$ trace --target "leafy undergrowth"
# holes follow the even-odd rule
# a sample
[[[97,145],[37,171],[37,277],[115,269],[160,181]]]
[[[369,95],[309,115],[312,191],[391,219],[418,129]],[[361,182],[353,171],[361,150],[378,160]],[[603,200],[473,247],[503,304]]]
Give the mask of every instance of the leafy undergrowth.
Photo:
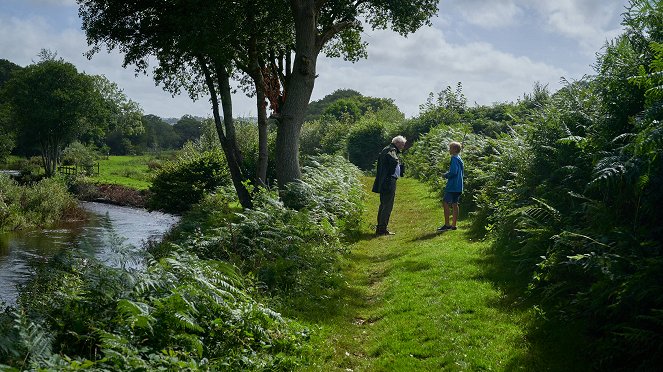
[[[473,241],[466,232],[469,225],[461,220],[458,230],[439,234],[434,231],[442,220],[442,209],[422,183],[407,178],[399,181],[390,228],[397,235],[374,237],[371,223],[376,215],[378,194],[370,194],[363,235],[353,244],[344,264],[349,287],[337,303],[325,312],[312,315],[310,321],[319,325],[320,329],[313,341],[320,352],[319,358],[309,368],[313,370],[377,371],[452,370],[579,370],[583,365],[577,351],[581,340],[573,331],[574,325],[551,325],[537,315],[536,307],[526,302],[516,289],[520,280],[490,247],[489,242]],[[368,185],[372,180],[365,178],[364,183]]]

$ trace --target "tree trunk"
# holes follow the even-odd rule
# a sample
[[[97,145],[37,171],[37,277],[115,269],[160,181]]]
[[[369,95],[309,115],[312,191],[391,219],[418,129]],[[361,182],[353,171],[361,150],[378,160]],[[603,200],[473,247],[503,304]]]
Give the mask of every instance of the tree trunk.
[[[228,74],[217,75],[224,117],[222,122],[219,110],[219,97],[208,66],[205,61],[199,58],[199,63],[205,76],[205,80],[210,94],[216,130],[227,161],[231,178],[239,200],[242,207],[248,209],[252,208],[252,201],[251,196],[244,184],[247,179],[242,171],[241,162],[241,157],[234,133],[234,126],[232,112],[232,102]]]
[[[242,157],[236,139],[232,109],[232,99],[229,81],[229,76],[226,74],[222,76],[217,74],[223,111],[223,118],[226,135],[221,141],[222,147],[226,156],[234,186],[236,190],[240,203],[243,207],[248,209],[252,208],[252,199],[244,183],[248,178],[243,171]],[[220,120],[216,126],[218,131],[221,124]],[[215,115],[215,120],[219,115]]]
[[[291,0],[291,7],[295,23],[296,40],[295,47],[295,56],[291,75],[288,80],[286,89],[287,95],[282,109],[278,127],[276,143],[276,166],[279,186],[282,190],[286,184],[301,178],[301,171],[299,163],[299,138],[306,110],[313,90],[316,73],[316,63],[319,50],[316,45],[317,28],[315,0]]]
[[[249,51],[249,64],[245,71],[252,79],[256,93],[256,101],[259,139],[258,148],[258,162],[256,170],[256,178],[259,183],[264,186],[267,184],[268,152],[268,138],[267,115],[267,108],[265,88],[265,81],[263,75],[262,68],[256,48],[257,48],[255,39],[252,39]]]
[[[268,132],[267,117],[266,98],[263,90],[258,88],[256,83],[256,93],[258,121],[259,140],[258,159],[258,163],[256,171],[256,179],[263,185],[267,185],[268,153]]]
[[[48,138],[40,144],[42,161],[46,177],[50,177],[54,176],[57,170],[57,166],[59,162],[59,147],[57,144],[57,140],[52,138]]]

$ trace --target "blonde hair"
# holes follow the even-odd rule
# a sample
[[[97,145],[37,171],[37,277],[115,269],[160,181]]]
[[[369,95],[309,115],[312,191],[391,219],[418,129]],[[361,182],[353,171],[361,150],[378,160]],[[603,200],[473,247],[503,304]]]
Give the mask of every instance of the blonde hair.
[[[459,142],[453,141],[449,143],[449,151],[453,153],[454,154],[458,154],[461,152],[462,146]]]

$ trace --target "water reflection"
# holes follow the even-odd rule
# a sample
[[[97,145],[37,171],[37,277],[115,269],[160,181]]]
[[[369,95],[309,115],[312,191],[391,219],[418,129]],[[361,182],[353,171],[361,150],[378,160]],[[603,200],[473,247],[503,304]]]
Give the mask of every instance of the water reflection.
[[[83,201],[82,207],[91,213],[91,218],[83,223],[69,223],[54,229],[0,234],[0,302],[15,303],[17,285],[25,282],[34,273],[31,263],[47,260],[62,249],[75,249],[82,253],[91,255],[113,267],[127,266],[139,269],[142,263],[134,258],[140,257],[146,241],[159,239],[177,222],[178,217],[157,212],[149,212],[139,209]]]

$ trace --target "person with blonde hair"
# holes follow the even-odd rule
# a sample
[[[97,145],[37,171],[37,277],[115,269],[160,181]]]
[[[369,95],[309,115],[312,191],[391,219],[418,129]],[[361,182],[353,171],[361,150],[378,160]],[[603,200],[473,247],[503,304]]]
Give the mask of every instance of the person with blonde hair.
[[[371,191],[380,194],[380,202],[377,219],[376,235],[394,235],[394,233],[389,231],[387,228],[394,203],[397,179],[403,176],[404,172],[404,165],[399,155],[405,146],[406,142],[406,138],[400,135],[393,138],[391,143],[382,150],[378,157],[376,177]]]
[[[460,155],[462,145],[454,141],[449,143],[449,151],[451,158],[449,170],[443,176],[447,181],[443,198],[444,217],[445,221],[444,225],[437,229],[438,232],[457,229],[457,222],[459,210],[458,203],[463,190],[464,165]],[[450,213],[452,218],[450,223]]]

